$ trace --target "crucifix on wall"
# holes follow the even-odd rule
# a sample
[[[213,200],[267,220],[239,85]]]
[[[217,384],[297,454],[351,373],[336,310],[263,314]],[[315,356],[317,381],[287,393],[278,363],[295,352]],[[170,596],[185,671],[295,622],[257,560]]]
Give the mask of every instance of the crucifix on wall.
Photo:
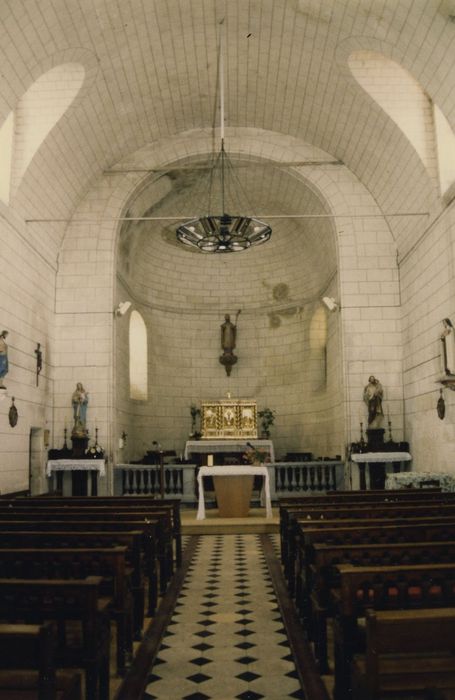
[[[41,347],[40,343],[37,343],[37,346],[34,352],[35,352],[36,358],[36,386],[40,385],[39,384],[39,376],[41,372],[42,368],[42,354]]]

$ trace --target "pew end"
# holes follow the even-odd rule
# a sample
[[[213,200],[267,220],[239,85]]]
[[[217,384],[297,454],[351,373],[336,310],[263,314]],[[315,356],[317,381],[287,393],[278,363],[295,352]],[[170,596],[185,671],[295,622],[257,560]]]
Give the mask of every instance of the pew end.
[[[69,671],[56,670],[56,654],[57,642],[55,625],[49,622],[41,625],[25,624],[0,624],[0,700],[81,700],[81,674]]]
[[[369,608],[366,612],[366,653],[354,655],[352,662],[352,680],[353,700],[375,700],[399,693],[424,692],[429,688],[442,690],[455,688],[455,608],[438,608],[433,609],[376,611]]]

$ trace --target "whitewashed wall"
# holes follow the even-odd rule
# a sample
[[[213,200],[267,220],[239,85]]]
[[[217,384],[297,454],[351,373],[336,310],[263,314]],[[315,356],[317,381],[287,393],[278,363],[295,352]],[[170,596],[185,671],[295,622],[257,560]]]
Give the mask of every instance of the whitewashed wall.
[[[446,404],[446,415],[444,420],[439,419],[436,410],[440,385],[436,382],[442,375],[441,343],[439,337],[443,329],[442,319],[448,317],[455,320],[455,274],[454,269],[455,213],[453,203],[428,230],[423,238],[417,241],[414,247],[400,263],[404,343],[403,349],[404,355],[405,424],[406,436],[411,444],[414,469],[422,470],[455,472],[454,452],[455,444],[455,393],[446,388],[443,393]]]
[[[0,267],[0,327],[9,331],[8,341],[9,372],[3,380],[9,394],[0,404],[0,493],[8,493],[29,488],[29,444],[31,427],[39,430],[39,464],[34,485],[36,490],[46,490],[45,470],[46,452],[44,441],[44,430],[52,431],[53,419],[53,372],[54,310],[56,263],[43,256],[39,248],[31,244],[25,224],[5,206],[0,203]],[[40,343],[43,356],[43,367],[36,387],[36,343]],[[19,416],[17,426],[11,427],[7,416],[14,396]]]

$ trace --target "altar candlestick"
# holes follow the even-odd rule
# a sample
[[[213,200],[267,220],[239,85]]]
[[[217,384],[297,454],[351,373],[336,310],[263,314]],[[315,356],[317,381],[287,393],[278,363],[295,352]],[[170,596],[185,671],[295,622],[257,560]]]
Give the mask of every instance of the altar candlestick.
[[[207,466],[213,467],[213,456],[212,454],[208,454],[207,459]]]

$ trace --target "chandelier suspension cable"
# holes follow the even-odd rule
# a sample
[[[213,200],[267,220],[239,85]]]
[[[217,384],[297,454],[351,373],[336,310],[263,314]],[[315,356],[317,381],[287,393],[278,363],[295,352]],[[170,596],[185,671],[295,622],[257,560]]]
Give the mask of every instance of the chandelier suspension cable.
[[[225,187],[225,179],[224,175],[225,163],[224,136],[224,114],[225,96],[224,73],[224,17],[220,23],[220,35],[219,70],[220,100],[220,120],[221,160],[221,195],[222,213],[224,214],[226,210],[225,205],[225,197],[224,193]]]
[[[225,150],[225,88],[224,61],[225,47],[224,18],[220,23],[218,66],[218,80],[220,103],[220,151],[211,172],[208,191],[209,207],[207,215],[182,223],[176,230],[177,240],[184,245],[197,249],[205,253],[221,253],[238,252],[263,243],[270,239],[272,231],[270,226],[256,218],[239,214],[233,215],[227,213],[226,198],[227,176],[229,172],[229,159]],[[218,215],[210,213],[212,190],[214,175],[218,165],[220,172],[220,189],[221,211]]]

